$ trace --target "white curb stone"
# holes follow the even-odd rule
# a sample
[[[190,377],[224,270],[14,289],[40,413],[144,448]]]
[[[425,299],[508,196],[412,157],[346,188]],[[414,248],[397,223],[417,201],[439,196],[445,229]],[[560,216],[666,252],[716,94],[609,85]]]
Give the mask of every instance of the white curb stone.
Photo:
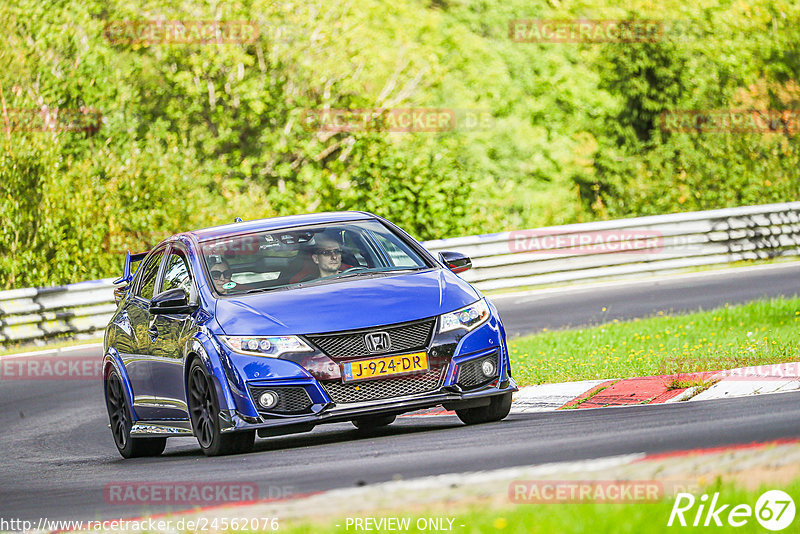
[[[737,397],[764,394],[787,392],[800,389],[800,381],[796,380],[778,380],[772,379],[752,380],[733,379],[730,378],[722,380],[705,391],[688,400],[693,401]]]
[[[608,381],[609,379],[603,380],[590,380],[575,382],[547,384],[523,387],[515,394],[511,413],[525,413],[553,411],[600,384]]]

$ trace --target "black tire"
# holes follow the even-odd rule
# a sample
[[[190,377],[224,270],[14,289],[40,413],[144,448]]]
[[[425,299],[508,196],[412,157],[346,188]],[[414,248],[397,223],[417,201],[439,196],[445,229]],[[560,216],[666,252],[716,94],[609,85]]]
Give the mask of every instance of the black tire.
[[[488,406],[456,410],[456,414],[463,423],[470,425],[498,421],[502,420],[509,414],[512,402],[512,393],[506,393],[501,395],[493,396]]]
[[[131,438],[132,417],[127,402],[121,379],[116,371],[112,369],[105,381],[106,395],[106,404],[113,438],[120,455],[124,458],[159,456],[164,450],[167,438]]]
[[[390,425],[396,420],[396,415],[384,415],[380,416],[372,416],[356,419],[352,421],[353,425],[360,430],[370,430]]]
[[[201,449],[206,456],[215,456],[244,453],[252,451],[255,440],[255,431],[243,431],[227,433],[220,433],[219,414],[219,406],[213,384],[202,362],[196,359],[192,363],[190,367],[187,388],[187,395],[192,427]]]

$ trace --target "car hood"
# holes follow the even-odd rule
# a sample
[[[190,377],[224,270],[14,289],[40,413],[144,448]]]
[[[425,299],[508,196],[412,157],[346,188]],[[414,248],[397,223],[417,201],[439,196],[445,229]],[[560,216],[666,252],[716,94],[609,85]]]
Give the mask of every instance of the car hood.
[[[430,317],[455,310],[474,302],[482,296],[474,288],[450,271],[439,269],[373,278],[355,278],[329,284],[286,290],[282,290],[218,299],[216,307],[216,318],[225,333],[229,335],[279,335],[308,334],[350,330],[403,322]]]

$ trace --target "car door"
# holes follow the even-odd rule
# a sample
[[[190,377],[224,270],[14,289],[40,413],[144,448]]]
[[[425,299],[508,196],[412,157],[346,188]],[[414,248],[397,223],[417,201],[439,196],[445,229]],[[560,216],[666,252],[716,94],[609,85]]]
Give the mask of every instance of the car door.
[[[157,314],[152,317],[152,348],[151,367],[154,391],[160,406],[159,414],[161,419],[188,419],[188,410],[183,377],[184,365],[182,347],[191,331],[193,323],[191,314]],[[173,289],[181,289],[189,296],[192,292],[194,281],[186,252],[181,247],[173,246],[168,254],[159,288],[156,294]]]
[[[126,300],[125,309],[131,329],[131,353],[120,353],[128,375],[134,395],[133,402],[134,410],[140,419],[156,419],[158,415],[158,407],[153,386],[150,359],[152,349],[151,345],[152,341],[148,332],[150,326],[151,318],[149,307],[162,261],[164,257],[165,248],[156,250],[145,259],[140,269],[141,275],[135,285],[133,298]]]

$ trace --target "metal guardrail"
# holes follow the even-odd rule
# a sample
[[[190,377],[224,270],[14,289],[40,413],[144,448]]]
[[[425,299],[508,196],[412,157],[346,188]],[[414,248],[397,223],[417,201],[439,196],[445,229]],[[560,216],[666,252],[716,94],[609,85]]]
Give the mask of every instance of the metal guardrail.
[[[427,249],[435,253],[444,250],[458,250],[473,259],[473,269],[462,274],[463,278],[482,290],[490,290],[632,276],[648,273],[663,273],[716,264],[800,255],[800,202],[783,203],[595,222],[424,242]]]
[[[62,335],[88,333],[104,329],[116,308],[113,293],[113,278],[67,285],[41,288],[27,288],[0,292],[0,345],[5,344],[38,340],[48,340]]]
[[[472,257],[473,268],[461,275],[482,290],[491,290],[635,276],[650,273],[665,273],[695,267],[749,260],[796,256],[800,255],[800,202],[774,204],[596,222],[430,241],[423,243],[434,254],[444,250],[456,250]],[[0,292],[0,344],[46,340],[62,335],[88,333],[103,329],[115,309],[112,278],[69,285],[43,288],[30,288]]]

